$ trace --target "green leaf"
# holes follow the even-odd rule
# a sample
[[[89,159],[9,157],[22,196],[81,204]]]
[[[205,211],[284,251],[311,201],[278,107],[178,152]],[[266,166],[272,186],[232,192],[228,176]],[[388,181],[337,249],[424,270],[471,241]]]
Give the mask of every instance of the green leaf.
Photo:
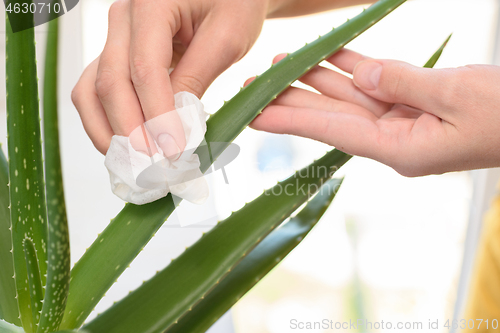
[[[83,328],[92,333],[135,333],[139,332],[158,333],[162,332],[178,321],[180,317],[189,311],[211,291],[245,256],[321,187],[332,175],[336,170],[352,157],[337,150],[333,150],[323,157],[284,181],[279,183],[217,225],[155,276],[89,323]]]
[[[452,34],[450,34],[443,44],[441,46],[431,57],[423,67],[426,68],[433,68],[442,54],[443,51],[452,36]]]
[[[338,179],[332,179],[323,186],[318,194],[292,219],[272,232],[231,270],[213,289],[175,324],[168,329],[165,333],[185,333],[204,332],[249,290],[273,268],[290,252],[297,246],[321,218],[333,199],[342,181]]]
[[[35,248],[33,242],[27,237],[24,241],[24,248],[25,260],[27,267],[27,273],[29,288],[31,299],[31,305],[30,305],[32,313],[33,331],[36,331],[40,317],[40,312],[42,307],[43,291],[40,274],[39,266]]]
[[[60,154],[58,126],[57,87],[58,39],[58,19],[56,18],[48,23],[47,45],[44,76],[44,96],[43,100],[45,168],[48,223],[49,232],[48,237],[48,262],[46,291],[38,331],[40,333],[57,331],[63,316],[69,288],[70,268],[70,249],[67,218],[64,193]]]
[[[8,18],[6,20],[6,81],[7,103],[7,123],[9,162],[10,194],[13,246],[14,267],[18,302],[22,325],[27,333],[32,333],[36,323],[32,321],[31,303],[23,244],[26,239],[30,239],[34,245],[40,270],[41,284],[44,285],[47,271],[46,252],[47,238],[46,212],[39,116],[34,31],[33,27],[13,34]]]
[[[25,333],[23,329],[22,328],[10,323],[3,320],[0,320],[0,332],[5,333]]]
[[[72,329],[80,326],[99,300],[133,259],[143,248],[174,209],[174,205],[170,195],[166,197],[147,205],[139,205],[126,204],[124,209],[112,220],[110,224],[97,239],[73,268],[71,273],[72,277],[65,314],[59,329]]]
[[[0,145],[0,318],[17,325],[21,325],[16,298],[16,290],[14,278],[14,266],[12,250],[12,241],[10,215],[9,203],[8,174],[8,163]]]
[[[204,332],[250,289],[291,251],[295,248],[314,226],[329,205],[341,183],[338,179],[334,179],[323,186],[321,193],[308,203],[299,214],[281,227],[271,233],[232,270],[198,303],[192,309],[179,319],[177,323],[169,328],[165,333],[187,333]],[[447,40],[428,62],[428,66],[432,67],[438,60],[449,38]],[[323,188],[329,185],[334,191],[328,194]]]
[[[355,18],[284,59],[257,78],[254,82],[243,89],[207,121],[207,132],[205,138],[208,143],[223,143],[209,146],[210,153],[206,148],[197,150],[201,163],[201,169],[204,173],[230,142],[281,92],[308,70],[338,50],[404,2],[406,0],[381,0],[364,11]],[[174,208],[171,195],[150,204],[140,206],[128,204],[98,237],[72,270],[70,288],[65,314],[60,329],[70,329],[79,327],[101,298],[157,231],[172,212]],[[121,245],[122,251],[115,251]]]
[[[273,100],[296,80],[319,63],[332,55],[407,0],[380,0],[352,19],[295,52],[290,54],[251,82],[222,107],[218,112],[211,116],[207,124],[207,133],[205,137],[207,142],[227,142],[227,145],[218,145],[211,150],[211,155],[217,157],[224,150],[230,141],[234,138]],[[210,164],[210,159],[200,151],[200,158],[202,166]],[[219,139],[222,138],[232,138],[224,141]]]

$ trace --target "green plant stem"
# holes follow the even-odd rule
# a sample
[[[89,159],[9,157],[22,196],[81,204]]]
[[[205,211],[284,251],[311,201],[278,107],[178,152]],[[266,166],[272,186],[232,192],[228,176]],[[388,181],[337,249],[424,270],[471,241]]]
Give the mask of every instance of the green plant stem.
[[[31,307],[33,322],[33,331],[36,331],[40,317],[40,313],[42,306],[43,294],[43,290],[41,282],[40,272],[35,248],[33,242],[28,238],[24,240],[24,248],[25,260],[27,268],[27,272],[29,289],[31,301]]]
[[[341,179],[332,179],[322,187],[319,193],[292,219],[272,232],[231,270],[209,293],[177,322],[168,329],[165,333],[199,333],[206,332],[221,315],[227,311],[249,290],[256,284],[272,269],[280,262],[298,245],[321,218],[335,196],[342,181]]]
[[[5,333],[25,333],[23,329],[22,328],[10,323],[3,320],[0,320],[0,332]]]
[[[63,317],[69,288],[70,270],[70,250],[68,226],[63,184],[59,142],[58,121],[57,92],[58,34],[58,19],[56,18],[48,23],[47,45],[46,50],[44,78],[44,92],[43,96],[45,169],[48,222],[48,264],[46,292],[37,333],[56,332]]]
[[[6,81],[7,103],[7,123],[9,162],[10,194],[13,250],[17,298],[23,329],[28,333],[32,333],[36,325],[33,321],[25,255],[23,246],[25,240],[29,239],[33,243],[40,271],[41,286],[45,284],[47,268],[47,236],[46,213],[43,168],[39,117],[34,32],[33,28],[13,33],[7,17],[6,22]]]
[[[8,163],[0,144],[0,268],[0,318],[8,322],[19,326],[21,325],[16,298],[16,290],[14,276],[14,266],[12,248],[12,244],[11,225],[9,203],[9,191],[8,184],[9,180],[8,171]]]

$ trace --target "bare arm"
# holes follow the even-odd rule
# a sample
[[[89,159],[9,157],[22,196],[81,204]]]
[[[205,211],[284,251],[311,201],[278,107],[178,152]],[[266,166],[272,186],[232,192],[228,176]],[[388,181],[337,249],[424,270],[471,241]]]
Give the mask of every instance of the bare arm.
[[[279,18],[306,15],[330,10],[338,8],[347,7],[356,5],[373,3],[376,1],[370,0],[274,0],[270,2],[267,18]]]

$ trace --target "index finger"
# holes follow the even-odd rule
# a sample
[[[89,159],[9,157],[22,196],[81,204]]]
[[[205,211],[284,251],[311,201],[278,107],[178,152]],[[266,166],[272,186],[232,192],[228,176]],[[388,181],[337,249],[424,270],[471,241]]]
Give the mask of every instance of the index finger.
[[[343,48],[327,59],[326,60],[338,68],[347,73],[352,74],[357,63],[370,58],[354,51],[347,49]]]
[[[177,29],[176,22],[170,2],[146,0],[148,1],[134,0],[131,3],[131,37],[130,56],[131,78],[145,117],[146,121],[175,109],[174,96],[170,80],[169,73],[172,57],[172,39]],[[166,121],[152,129],[153,137],[163,151],[165,156],[178,156],[184,148],[186,143],[183,128],[179,118],[174,112]]]

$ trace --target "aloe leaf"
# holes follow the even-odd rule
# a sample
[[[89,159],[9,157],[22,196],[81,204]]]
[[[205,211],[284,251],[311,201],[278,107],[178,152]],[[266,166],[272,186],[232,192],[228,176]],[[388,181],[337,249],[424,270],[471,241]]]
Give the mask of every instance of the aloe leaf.
[[[217,142],[220,137],[227,138],[234,138],[280,93],[286,89],[296,80],[316,65],[332,55],[407,0],[380,0],[365,10],[360,14],[342,25],[295,52],[290,54],[254,80],[237,94],[212,116],[207,123],[207,133],[205,138],[207,142]],[[211,155],[217,157],[227,146],[219,145],[211,150]],[[207,157],[200,155],[200,160],[206,164],[210,162]]]
[[[174,205],[170,195],[166,197],[147,205],[138,205],[126,204],[124,209],[112,220],[110,224],[97,239],[71,271],[71,280],[66,309],[60,329],[72,329],[80,326],[99,300],[133,259],[143,248],[174,209]]]
[[[451,33],[441,46],[431,57],[423,67],[426,68],[433,68],[441,56],[444,49],[448,43],[452,36],[452,34]]]
[[[206,149],[197,150],[201,163],[201,168],[204,173],[230,142],[281,92],[308,70],[338,50],[404,2],[406,0],[380,0],[353,19],[306,46],[278,63],[237,94],[207,121],[207,132],[205,138],[207,143],[216,142],[221,143],[211,150],[211,156]],[[157,231],[172,212],[174,208],[171,195],[150,204],[140,206],[129,204],[115,217],[89,248],[72,270],[70,288],[65,314],[60,329],[70,329],[79,327],[101,298]],[[120,245],[122,250],[115,251]]]
[[[14,278],[14,266],[12,250],[11,225],[10,219],[8,179],[8,163],[0,145],[0,318],[17,325],[21,325],[16,298],[16,290]]]
[[[292,219],[272,232],[231,270],[212,290],[174,325],[169,328],[165,333],[185,333],[204,332],[249,290],[272,269],[290,252],[299,244],[320,219],[331,203],[342,181],[341,179],[332,179],[323,186],[318,194]]]
[[[155,276],[82,328],[92,333],[134,333],[139,332],[160,333],[178,321],[180,317],[191,309],[200,301],[256,246],[320,188],[323,183],[329,179],[336,170],[352,157],[337,150],[333,150],[323,157],[284,181],[279,183],[217,225]]]
[[[58,29],[58,18],[48,22],[47,48],[45,62],[43,107],[44,121],[44,134],[45,168],[48,223],[48,262],[46,291],[38,331],[40,333],[56,331],[62,319],[66,303],[69,286],[70,270],[70,249],[67,218],[64,194],[60,154],[58,126],[57,93]]]
[[[41,284],[45,284],[47,265],[46,261],[47,257],[46,249],[47,233],[43,170],[39,117],[35,49],[34,32],[33,28],[13,33],[7,17],[6,22],[6,81],[7,103],[7,124],[8,140],[11,216],[12,226],[13,252],[17,297],[22,325],[27,333],[32,333],[34,325],[30,307],[31,303],[23,244],[25,239],[30,239],[34,245],[40,270]],[[24,19],[30,15],[22,15]]]
[[[35,248],[33,243],[31,239],[27,238],[24,241],[24,248],[25,260],[27,267],[27,273],[31,303],[30,307],[31,307],[33,323],[33,331],[36,331],[40,317],[40,313],[42,306],[43,294],[43,290],[41,282],[40,272]]]
[[[295,248],[314,226],[328,207],[341,183],[340,179],[333,179],[325,184],[319,194],[307,204],[299,214],[281,227],[273,231],[232,270],[198,303],[180,319],[176,324],[169,327],[166,333],[187,333],[204,332],[264,276],[286,256],[289,252]],[[428,62],[426,66],[433,67],[441,55],[451,35]],[[327,196],[323,190],[328,185],[332,191]]]
[[[171,201],[167,201],[167,199],[170,200],[168,197],[158,201],[149,205],[139,206],[131,205],[127,205],[126,207],[112,222],[118,223],[119,218],[123,224],[126,219],[126,215],[138,208],[142,208],[140,212],[135,216],[138,217],[144,218],[144,216],[148,211],[147,207],[152,207],[152,209],[149,213],[154,213],[156,218],[160,217],[162,212],[156,207],[151,206],[161,203],[164,204],[164,203],[171,204]],[[215,141],[222,140],[219,136],[216,135],[213,137]],[[113,249],[113,245],[108,245],[109,250]],[[140,220],[146,223],[149,219],[144,219]],[[132,222],[128,221],[126,224],[128,227]],[[169,206],[167,210],[173,209],[173,206]],[[127,211],[126,209],[132,207],[131,211]],[[175,326],[172,326],[171,329],[175,329]],[[222,283],[225,281],[223,280],[220,282]],[[439,57],[438,55],[436,62]],[[213,117],[211,119],[213,122]],[[115,238],[111,240],[116,240]],[[210,294],[206,296],[209,297]],[[83,321],[82,319],[79,320]],[[234,111],[237,112],[237,110]],[[209,123],[210,125],[210,119]],[[169,214],[169,212],[166,213]],[[218,290],[220,289],[215,289]]]
[[[0,320],[0,332],[5,333],[25,333],[23,329],[22,328],[10,323],[3,320]]]
[[[304,238],[317,222],[321,216],[328,207],[336,192],[332,191],[329,196],[325,195],[322,188],[322,193],[318,194],[299,214],[269,235],[229,273],[198,303],[175,324],[168,329],[165,333],[187,333],[204,332],[252,287],[287,255]],[[439,58],[451,35],[432,57],[426,65],[432,68]],[[342,181],[334,179],[323,186],[329,186],[335,191]]]

